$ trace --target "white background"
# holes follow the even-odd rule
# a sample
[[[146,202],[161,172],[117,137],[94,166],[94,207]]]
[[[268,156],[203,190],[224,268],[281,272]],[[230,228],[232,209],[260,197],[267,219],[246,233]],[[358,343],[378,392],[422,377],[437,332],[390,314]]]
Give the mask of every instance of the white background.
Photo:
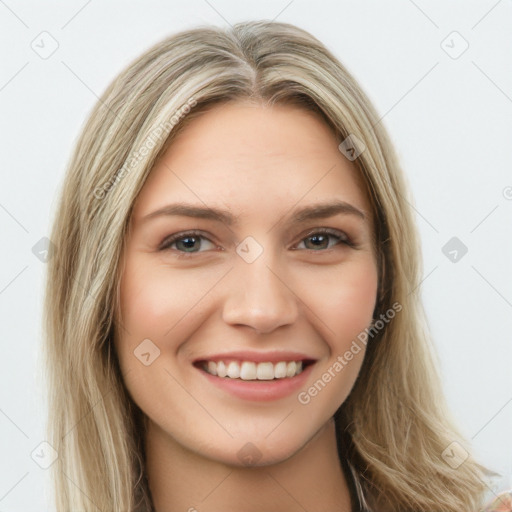
[[[424,254],[423,298],[440,360],[447,399],[465,435],[472,440],[477,458],[503,474],[512,488],[512,343],[512,165],[511,145],[512,105],[512,0],[452,1],[401,0],[387,1],[274,1],[192,0],[187,2],[74,0],[66,2],[0,0],[0,127],[2,150],[0,181],[0,223],[2,246],[0,272],[0,461],[0,512],[49,510],[47,473],[32,460],[30,454],[44,438],[45,413],[39,373],[44,264],[35,257],[31,248],[49,232],[49,220],[73,145],[85,118],[110,81],[137,55],[171,33],[200,24],[226,25],[248,19],[275,19],[304,27],[326,44],[356,77],[377,108],[392,137],[416,199],[414,206]],[[455,235],[468,247],[468,253],[455,264],[441,252],[443,245]],[[44,60],[32,49],[46,30],[58,43],[57,51]],[[452,58],[466,43],[451,32],[457,31],[470,46],[457,58]]]

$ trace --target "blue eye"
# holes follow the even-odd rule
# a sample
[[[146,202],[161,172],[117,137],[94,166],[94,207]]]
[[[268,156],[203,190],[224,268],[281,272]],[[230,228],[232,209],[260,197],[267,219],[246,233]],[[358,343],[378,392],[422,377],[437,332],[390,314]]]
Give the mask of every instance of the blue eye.
[[[175,234],[164,240],[161,245],[159,250],[164,250],[171,249],[171,246],[176,244],[177,250],[180,252],[188,253],[199,252],[193,249],[198,249],[198,248],[203,245],[200,241],[205,240],[209,242],[213,247],[214,245],[209,239],[205,237],[199,232],[195,231],[190,232],[182,233]]]
[[[351,241],[346,234],[340,231],[326,228],[322,228],[316,230],[312,232],[300,242],[311,240],[313,243],[313,247],[305,247],[308,249],[316,251],[318,249],[329,249],[336,245],[340,243],[353,247],[354,245]],[[332,238],[339,240],[333,244],[329,244],[329,239],[334,239]],[[327,246],[324,245],[327,241]]]
[[[202,252],[198,249],[203,248],[204,241],[211,245],[210,249],[216,247],[214,243],[198,231],[191,231],[189,232],[179,233],[172,235],[164,240],[159,247],[159,251],[170,250],[177,251],[185,255]],[[323,249],[330,249],[334,246],[340,244],[352,247],[355,247],[346,234],[338,230],[326,228],[320,228],[309,233],[298,245],[306,241],[311,241],[308,248],[305,243],[304,249],[319,252]],[[177,248],[173,248],[174,244]]]

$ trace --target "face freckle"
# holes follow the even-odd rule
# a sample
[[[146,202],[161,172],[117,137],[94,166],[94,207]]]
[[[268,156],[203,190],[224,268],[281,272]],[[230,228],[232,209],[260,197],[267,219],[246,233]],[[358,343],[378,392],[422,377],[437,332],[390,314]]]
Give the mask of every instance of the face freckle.
[[[191,122],[176,138],[152,170],[135,203],[123,259],[120,299],[122,322],[126,327],[114,340],[129,393],[170,445],[182,447],[209,458],[239,464],[238,451],[248,438],[257,447],[264,461],[285,460],[302,447],[330,418],[347,397],[358,375],[365,353],[364,345],[333,378],[332,367],[371,322],[378,286],[375,253],[372,243],[373,221],[370,207],[356,167],[339,152],[336,138],[316,114],[294,107],[233,103],[214,108]],[[198,362],[220,354],[247,352],[267,354],[277,352],[304,355],[308,360],[307,371],[288,380],[302,379],[300,386],[275,398],[271,387],[278,380],[251,382],[269,390],[266,397],[248,397],[212,382],[223,378],[205,373]],[[299,394],[312,387],[331,368],[330,381],[305,404],[297,399]],[[283,422],[273,436],[268,435],[284,417],[283,411],[293,411],[293,422]],[[161,242],[176,234],[182,237],[160,250]]]

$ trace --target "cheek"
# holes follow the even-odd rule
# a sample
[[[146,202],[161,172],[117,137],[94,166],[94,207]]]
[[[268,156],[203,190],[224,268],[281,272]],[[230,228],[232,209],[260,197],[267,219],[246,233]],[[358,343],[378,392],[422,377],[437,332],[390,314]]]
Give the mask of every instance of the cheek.
[[[196,281],[192,287],[190,282],[184,282],[183,275],[161,266],[142,265],[138,266],[128,263],[121,284],[121,307],[122,317],[130,332],[140,333],[146,330],[146,334],[153,333],[161,338],[165,332],[173,326],[197,301],[197,295],[202,287],[200,280]]]
[[[378,285],[378,278],[376,266],[370,263],[363,265],[347,265],[337,273],[315,280],[314,293],[309,295],[310,301],[308,305],[318,319],[314,321],[318,330],[322,335],[329,352],[319,364],[316,374],[312,379],[309,386],[301,391],[297,398],[299,402],[306,407],[314,407],[325,412],[326,417],[331,417],[348,396],[356,380],[366,353],[366,344],[361,339],[361,335],[370,324],[375,305]]]
[[[377,270],[374,263],[363,265],[348,265],[341,268],[339,272],[326,274],[325,276],[316,276],[315,281],[308,294],[310,307],[324,324],[325,339],[337,344],[349,342],[370,324],[376,301],[378,282]]]
[[[144,412],[151,417],[157,417],[161,412],[160,396],[157,400],[156,390],[170,390],[174,381],[165,370],[170,369],[168,356],[177,352],[181,343],[188,338],[194,327],[190,320],[198,317],[200,307],[197,287],[203,288],[196,283],[196,291],[191,286],[190,279],[184,279],[183,274],[157,264],[152,265],[141,259],[134,257],[126,262],[120,285],[120,307],[122,326],[118,331],[115,342],[117,354],[124,376],[124,382],[131,396]],[[193,308],[195,315],[187,315]],[[177,397],[180,389],[175,389]]]
[[[133,352],[144,339],[151,339],[162,352],[176,352],[181,344],[203,320],[207,301],[202,300],[220,278],[215,272],[202,273],[193,271],[187,272],[182,269],[172,269],[168,266],[157,264],[150,264],[135,257],[127,261],[121,281],[120,291],[121,315],[122,324],[125,328],[120,330],[121,340],[116,344],[120,359],[124,360],[125,368],[133,364]]]
[[[133,352],[144,339],[151,339],[160,348],[163,334],[170,329],[176,323],[182,301],[171,300],[169,299],[179,293],[177,284],[175,280],[165,280],[159,277],[159,272],[155,269],[137,265],[135,260],[128,260],[121,280],[120,291],[120,306],[122,324],[124,328],[120,332],[120,339],[117,346],[120,359],[125,362],[125,368],[133,362],[132,358]]]
[[[339,320],[342,324],[358,330],[366,327],[371,320],[375,305],[378,285],[378,279],[375,267],[368,269],[362,269],[347,276],[343,279],[338,293],[334,293],[334,297],[338,306],[337,313],[335,308],[333,313],[338,315]]]

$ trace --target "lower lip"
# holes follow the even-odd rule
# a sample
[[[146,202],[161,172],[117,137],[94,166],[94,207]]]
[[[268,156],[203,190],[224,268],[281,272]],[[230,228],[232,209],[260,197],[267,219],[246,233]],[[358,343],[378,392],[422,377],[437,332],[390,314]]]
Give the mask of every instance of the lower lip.
[[[261,380],[246,381],[239,379],[223,378],[212,375],[200,368],[196,368],[208,381],[222,389],[236,396],[245,400],[260,401],[268,401],[277,400],[288,396],[303,387],[311,372],[314,364],[310,364],[297,376],[272,380]]]

